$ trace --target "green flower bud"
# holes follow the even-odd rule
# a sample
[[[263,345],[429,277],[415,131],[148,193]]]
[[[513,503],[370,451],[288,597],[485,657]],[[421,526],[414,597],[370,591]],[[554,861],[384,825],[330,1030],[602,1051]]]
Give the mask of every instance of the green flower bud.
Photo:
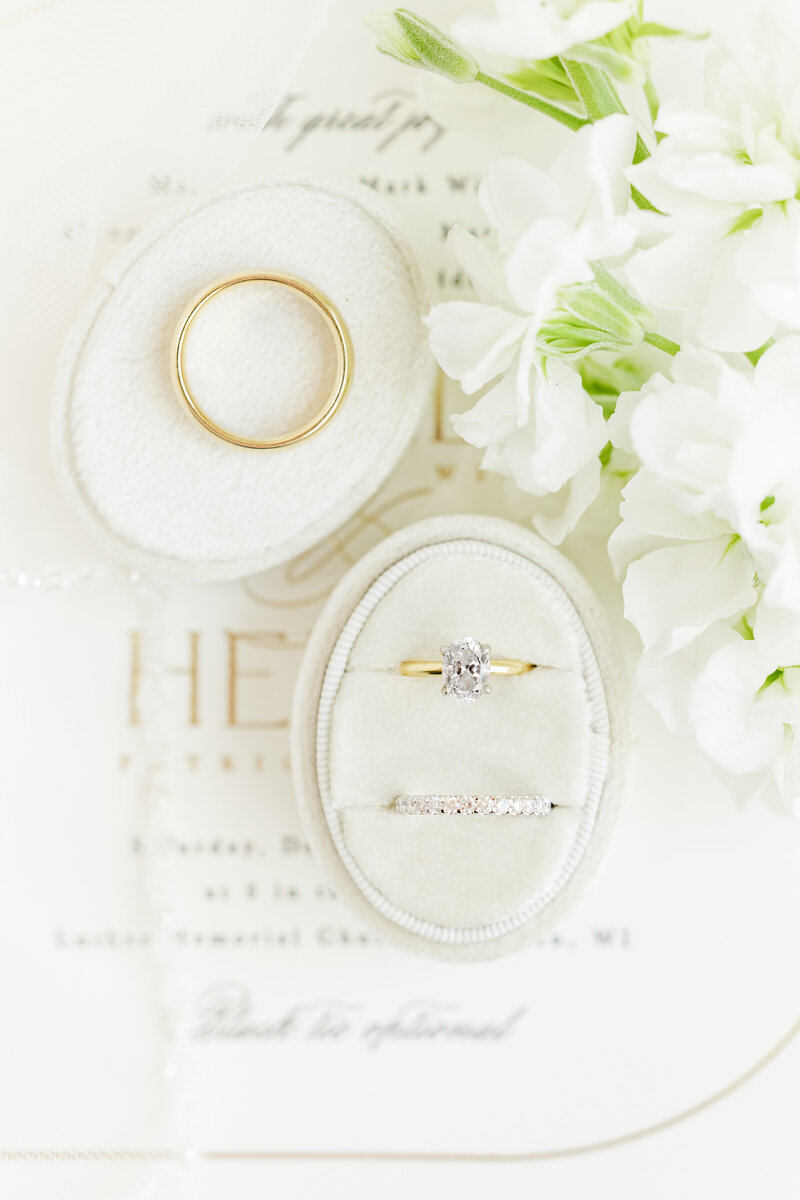
[[[378,49],[405,64],[427,69],[443,75],[456,82],[472,82],[477,78],[479,68],[477,61],[457,43],[430,23],[404,9],[397,9],[392,13],[378,13],[366,18],[366,24],[378,35]]]
[[[631,315],[620,308],[599,288],[593,284],[576,285],[562,289],[558,297],[561,307],[588,326],[605,331],[618,345],[636,345],[642,340],[644,331],[640,323]]]
[[[642,344],[646,331],[638,320],[608,296],[598,283],[569,285],[558,292],[558,306],[540,328],[537,341],[543,352],[563,357],[579,358],[589,353],[601,350],[629,351]]]

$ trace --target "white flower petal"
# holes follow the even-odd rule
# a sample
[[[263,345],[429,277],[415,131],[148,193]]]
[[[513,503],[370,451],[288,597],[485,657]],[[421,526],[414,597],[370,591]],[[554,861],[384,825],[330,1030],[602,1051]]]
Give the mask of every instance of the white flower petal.
[[[720,380],[724,373],[732,368],[747,373],[750,367],[749,360],[743,355],[725,357],[706,348],[689,345],[681,350],[672,361],[669,374],[674,382],[702,388],[712,392],[716,391],[720,385]]]
[[[629,454],[635,454],[630,434],[630,422],[634,411],[640,401],[642,395],[641,391],[624,391],[618,396],[613,415],[608,419],[607,427],[609,439],[614,447]]]
[[[544,318],[553,306],[556,291],[561,287],[578,282],[590,282],[594,277],[593,271],[587,260],[578,236],[572,226],[563,220],[552,218],[537,222],[519,241],[509,256],[506,271],[506,278],[511,295],[518,307]]]
[[[424,319],[430,331],[429,339],[432,352],[446,374],[460,381],[463,389],[468,395],[473,393],[510,367],[527,329],[530,320],[497,306],[461,301],[437,304]]]
[[[554,545],[560,545],[568,534],[572,532],[580,519],[599,494],[601,478],[601,469],[599,459],[594,458],[572,477],[559,492],[546,499],[540,501],[533,523],[537,531]]]
[[[721,202],[726,208],[731,205],[745,207],[768,204],[793,198],[796,188],[794,178],[785,168],[775,165],[759,166],[741,163],[718,151],[684,156],[675,154],[665,156],[661,169],[660,178],[674,192],[689,193],[693,196]]]
[[[762,691],[764,673],[757,649],[753,643],[741,639],[738,643],[722,648],[713,655],[690,691],[689,712],[699,746],[714,762],[734,774],[751,774],[771,767],[781,752],[784,740],[785,706],[780,684],[774,684]]]
[[[590,461],[597,458],[607,440],[606,424],[600,408],[584,390],[579,374],[557,358],[548,361],[545,375],[538,380],[534,395],[535,417],[535,447],[532,459],[532,470],[536,478],[546,490],[556,492]]]
[[[725,231],[717,226],[704,228],[691,228],[672,234],[659,244],[635,254],[626,267],[626,272],[636,291],[647,304],[698,312],[702,307],[708,293],[709,279],[714,269],[720,241]]]
[[[479,190],[480,203],[490,222],[500,235],[502,246],[506,251],[514,246],[535,221],[559,216],[559,199],[555,183],[549,174],[527,162],[517,159],[502,159],[492,163]]]
[[[700,511],[715,512],[718,497],[728,483],[734,446],[742,431],[747,427],[755,406],[753,388],[743,376],[726,368],[721,375],[715,392],[675,382],[661,393],[650,392],[643,394],[630,419],[630,440],[643,465],[684,493],[687,502]]]
[[[740,276],[737,265],[737,256],[741,240],[746,234],[730,235],[719,247],[710,277],[708,292],[700,315],[698,335],[705,346],[722,351],[749,351],[760,348],[775,332],[776,320],[760,306],[752,289]]]
[[[630,198],[630,187],[624,173],[632,162],[636,141],[636,128],[628,115],[615,114],[577,131],[551,169],[551,174],[566,209],[555,210],[554,215],[565,216],[571,224],[578,225],[591,218],[606,222],[626,212]]]
[[[686,513],[677,506],[674,492],[651,472],[642,467],[623,488],[620,510],[622,522],[611,534],[608,544],[609,555],[618,579],[632,561],[663,547],[665,543],[701,542],[731,536],[731,531],[719,520],[708,514]]]
[[[735,123],[713,112],[698,110],[688,112],[676,110],[673,102],[668,101],[661,106],[656,124],[658,129],[673,139],[673,144],[683,144],[685,150],[696,147],[703,151],[708,150],[732,153],[740,140]]]
[[[521,490],[544,499],[533,522],[541,533],[557,544],[563,539],[598,494],[600,483],[599,453],[606,441],[605,422],[600,409],[586,393],[577,372],[559,360],[551,360],[533,372],[529,420],[516,420],[514,404],[518,393],[508,376],[468,413],[453,419],[457,431],[471,443],[487,447],[482,464],[483,469],[508,475]]]
[[[796,619],[800,619],[800,549],[796,540],[788,536],[776,545],[774,556],[767,556],[762,546],[756,547],[761,557],[769,563],[769,569],[761,572],[765,577],[764,604],[792,612]]]
[[[493,53],[520,58],[543,59],[562,54],[575,45],[602,37],[634,15],[636,8],[635,0],[586,0],[570,6],[565,12],[557,0],[538,0],[537,4],[528,0],[496,0],[497,19],[463,17],[454,26],[454,36],[468,45]]]
[[[627,180],[649,200],[659,212],[678,218],[683,222],[723,224],[727,229],[740,213],[740,207],[687,190],[680,186],[682,179],[679,168],[685,160],[685,155],[677,150],[667,139],[654,154],[637,164],[628,167],[625,172]]]
[[[670,732],[685,736],[693,732],[688,712],[688,699],[692,686],[707,664],[710,657],[721,647],[742,640],[732,629],[721,623],[716,623],[686,646],[670,654],[656,657],[642,654],[636,666],[636,681],[638,689],[659,714]]]
[[[735,267],[737,275],[753,292],[756,303],[776,320],[793,329],[800,328],[800,204],[796,201],[785,206],[769,208],[741,240],[736,250]]]
[[[764,678],[779,667],[800,667],[800,626],[793,612],[769,605],[759,604],[754,624],[754,651],[759,657],[758,662]],[[793,689],[792,695],[798,699]]]
[[[731,618],[749,608],[756,600],[752,559],[743,544],[720,538],[668,546],[653,551],[630,565],[623,584],[626,617],[640,633],[646,654],[667,654],[686,645],[717,620]]]
[[[520,424],[515,376],[507,373],[495,387],[487,391],[469,411],[452,416],[451,423],[456,433],[471,445],[483,448],[502,442],[512,436]]]
[[[775,396],[782,396],[793,392],[792,402],[800,407],[800,336],[788,336],[783,338],[765,352],[759,360],[754,370],[754,383],[760,395],[767,396],[771,393]]]
[[[447,239],[447,249],[458,261],[467,273],[476,289],[480,301],[484,303],[497,304],[509,308],[513,307],[505,279],[505,260],[489,247],[486,242],[478,239],[460,226],[456,225],[450,229]]]

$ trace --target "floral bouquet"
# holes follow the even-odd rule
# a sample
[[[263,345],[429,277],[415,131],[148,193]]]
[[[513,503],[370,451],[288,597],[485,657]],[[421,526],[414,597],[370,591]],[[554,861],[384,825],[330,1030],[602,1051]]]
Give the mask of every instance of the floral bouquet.
[[[382,51],[473,89],[484,87],[550,117],[571,131],[567,146],[547,172],[520,158],[495,162],[482,185],[479,199],[494,232],[490,244],[454,227],[448,245],[473,281],[478,299],[438,304],[427,317],[431,348],[442,369],[478,402],[452,421],[461,438],[484,450],[483,467],[507,476],[538,500],[534,525],[555,544],[571,532],[600,492],[603,477],[622,481],[618,521],[607,546],[624,594],[625,615],[642,638],[638,683],[672,730],[690,729],[706,756],[745,797],[771,790],[800,816],[800,83],[797,47],[766,17],[738,43],[708,44],[704,108],[693,112],[660,103],[649,66],[653,39],[694,36],[645,20],[641,0],[497,0],[496,19],[460,19],[451,37],[404,9],[371,18]]]

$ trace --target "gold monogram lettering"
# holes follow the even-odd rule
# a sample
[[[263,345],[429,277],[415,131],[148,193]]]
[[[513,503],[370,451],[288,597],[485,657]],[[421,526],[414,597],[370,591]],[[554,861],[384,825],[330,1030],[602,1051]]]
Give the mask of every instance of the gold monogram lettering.
[[[199,699],[200,633],[193,630],[188,633],[189,647],[189,666],[166,666],[167,675],[188,677],[189,686],[188,697],[188,726],[200,725]],[[129,725],[138,726],[141,722],[139,699],[143,669],[141,635],[139,631],[131,631],[131,664],[129,682]]]
[[[233,632],[227,631],[226,635],[228,643],[228,726],[249,729],[269,729],[284,728],[288,723],[285,719],[261,720],[242,715],[243,701],[240,684],[243,680],[268,678],[273,674],[268,668],[249,665],[241,660],[248,647],[273,650],[285,644],[286,640],[284,635],[264,631],[254,632]]]

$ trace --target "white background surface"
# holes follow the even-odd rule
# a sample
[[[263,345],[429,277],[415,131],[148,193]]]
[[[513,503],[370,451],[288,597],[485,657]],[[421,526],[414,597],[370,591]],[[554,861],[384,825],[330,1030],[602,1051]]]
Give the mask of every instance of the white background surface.
[[[499,481],[476,476],[473,452],[451,440],[432,411],[400,472],[341,535],[287,568],[239,586],[165,588],[155,603],[167,626],[167,662],[186,662],[189,632],[200,632],[199,725],[187,726],[187,678],[167,676],[169,810],[176,847],[160,864],[171,885],[176,929],[212,938],[193,949],[172,949],[163,965],[146,947],[109,949],[107,935],[147,934],[140,781],[149,761],[142,728],[129,726],[130,632],[144,620],[139,592],[117,575],[58,594],[8,588],[2,593],[4,747],[0,841],[0,1150],[46,1150],[90,1160],[0,1162],[4,1196],[138,1197],[154,1182],[164,1193],[197,1197],[303,1196],[514,1195],[639,1197],[793,1195],[800,1166],[795,1124],[800,1086],[800,1044],[786,1039],[797,1023],[800,832],[784,815],[757,810],[741,815],[690,747],[668,739],[650,711],[639,706],[637,771],[617,840],[604,873],[558,939],[504,962],[481,967],[438,967],[365,942],[302,849],[286,767],[286,724],[293,673],[320,599],[347,565],[388,530],[428,513],[469,508],[525,516]],[[410,75],[375,55],[360,16],[373,5],[342,2],[335,21],[299,69],[287,107],[252,147],[236,178],[252,178],[280,164],[367,178],[399,202],[448,295],[460,292],[440,246],[443,222],[480,222],[471,183],[499,147],[457,133],[426,151],[434,132],[418,115]],[[49,392],[63,312],[40,315],[41,345],[13,344],[5,358],[4,512],[0,566],[31,571],[50,563],[104,565],[57,494],[46,451]],[[299,1003],[357,1006],[343,1041],[194,1038],[205,988],[232,982],[249,987],[254,1013],[267,1024]],[[420,997],[453,1006],[462,1019],[500,1019],[521,1004],[527,1012],[512,1036],[489,1047],[461,1044],[366,1047],[358,1031]],[[170,198],[168,188],[102,220],[99,257]],[[187,1020],[172,1080],[164,1078],[165,1050],[160,1011],[165,978]],[[590,532],[567,549],[614,604],[601,541]],[[732,7],[653,4],[652,17],[694,25]],[[670,46],[658,74],[665,95],[695,90],[674,68],[683,52]],[[230,726],[230,632],[258,634],[258,643],[238,643],[237,722]],[[533,120],[530,153],[546,162],[562,134]],[[187,1145],[198,1158],[182,1165],[134,1155]],[[399,106],[379,129],[356,116],[386,109],[385,92],[397,88]],[[214,944],[214,934],[259,936],[258,944]],[[469,1154],[502,1156],[490,1162],[462,1160]],[[432,18],[459,5],[426,6]],[[663,1122],[667,1128],[638,1138],[636,1132]],[[151,175],[140,147],[141,180]],[[135,1156],[103,1162],[102,1152]],[[328,1151],[353,1157],[314,1160]]]

